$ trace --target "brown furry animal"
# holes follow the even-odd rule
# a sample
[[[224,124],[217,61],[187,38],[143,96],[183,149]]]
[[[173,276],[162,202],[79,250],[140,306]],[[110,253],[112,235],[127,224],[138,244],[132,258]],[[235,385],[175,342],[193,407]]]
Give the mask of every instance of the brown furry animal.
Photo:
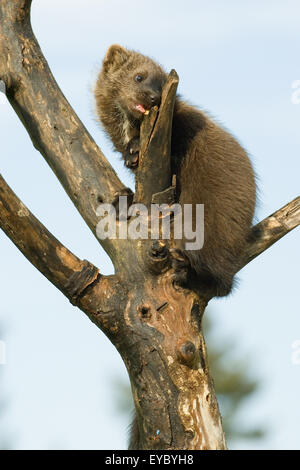
[[[234,137],[212,120],[202,111],[177,98],[174,109],[172,136],[172,163],[179,185],[178,201],[182,204],[204,204],[204,245],[201,250],[184,252],[190,263],[190,273],[203,288],[210,289],[216,297],[226,295],[231,291],[234,275],[239,267],[239,263],[249,235],[255,208],[256,192],[255,178],[252,166],[246,153]],[[160,103],[161,92],[167,76],[166,72],[153,60],[137,52],[126,49],[118,45],[112,45],[107,52],[96,85],[95,93],[98,115],[116,150],[122,153],[126,166],[134,170],[138,164],[138,157],[140,124],[144,115],[151,107]],[[184,239],[177,247],[183,249]]]

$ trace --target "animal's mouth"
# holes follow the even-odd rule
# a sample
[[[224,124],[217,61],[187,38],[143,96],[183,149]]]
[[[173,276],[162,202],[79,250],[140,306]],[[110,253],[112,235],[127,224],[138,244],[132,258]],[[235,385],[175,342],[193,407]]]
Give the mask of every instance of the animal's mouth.
[[[149,114],[150,110],[145,108],[142,104],[139,103],[134,106],[134,110],[135,109],[145,115]]]

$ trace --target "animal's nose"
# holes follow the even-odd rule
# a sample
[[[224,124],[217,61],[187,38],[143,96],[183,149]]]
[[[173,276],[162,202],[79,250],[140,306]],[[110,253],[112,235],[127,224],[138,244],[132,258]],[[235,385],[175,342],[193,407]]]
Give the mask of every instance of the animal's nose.
[[[150,98],[152,106],[159,105],[160,103],[161,96],[160,93],[157,93],[153,92],[150,94]]]

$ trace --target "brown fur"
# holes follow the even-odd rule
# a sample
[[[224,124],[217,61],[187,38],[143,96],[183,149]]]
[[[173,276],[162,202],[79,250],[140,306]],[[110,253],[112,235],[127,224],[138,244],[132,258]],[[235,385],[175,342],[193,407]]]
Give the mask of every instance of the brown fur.
[[[237,141],[225,130],[208,117],[205,113],[177,98],[175,103],[172,134],[172,156],[173,172],[177,174],[179,186],[178,197],[181,204],[204,204],[204,245],[201,250],[184,252],[189,260],[192,273],[200,285],[213,290],[214,295],[227,295],[232,287],[233,277],[239,267],[239,263],[251,226],[255,207],[256,191],[254,173],[247,154]],[[135,109],[135,105],[141,103],[145,109],[150,109],[154,102],[158,105],[161,90],[167,76],[163,69],[151,59],[136,52],[127,50],[117,45],[112,45],[107,52],[96,85],[95,93],[98,115],[116,150],[121,152],[128,166],[135,166],[130,161],[130,149],[138,150],[139,129],[143,114]],[[139,83],[135,80],[138,74],[144,79]],[[182,250],[184,241],[177,246]]]

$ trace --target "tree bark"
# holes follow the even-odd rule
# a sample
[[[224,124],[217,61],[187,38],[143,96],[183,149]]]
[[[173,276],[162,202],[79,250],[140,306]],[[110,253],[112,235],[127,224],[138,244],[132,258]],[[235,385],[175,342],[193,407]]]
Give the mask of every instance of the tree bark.
[[[142,449],[226,449],[219,410],[208,366],[204,339],[200,322],[209,299],[188,287],[182,288],[174,284],[170,250],[172,242],[161,240],[108,239],[99,241],[114,263],[116,273],[111,276],[100,276],[98,269],[86,261],[81,261],[49,233],[45,227],[33,216],[1,178],[0,183],[0,226],[28,259],[106,334],[121,354],[129,374],[136,411]],[[31,29],[29,0],[0,0],[0,78],[5,83],[7,96],[31,137],[34,145],[48,162],[92,232],[96,235],[98,222],[97,209],[100,203],[113,202],[118,195],[126,194],[126,189],[60,91],[48,67]],[[173,70],[166,85],[160,109],[154,109],[144,120],[141,138],[141,160],[137,175],[135,201],[148,207],[153,202],[172,202],[176,183],[172,178],[170,160],[170,145],[172,116],[178,78]],[[247,264],[273,243],[300,223],[299,197],[284,208],[254,227],[243,264]]]

